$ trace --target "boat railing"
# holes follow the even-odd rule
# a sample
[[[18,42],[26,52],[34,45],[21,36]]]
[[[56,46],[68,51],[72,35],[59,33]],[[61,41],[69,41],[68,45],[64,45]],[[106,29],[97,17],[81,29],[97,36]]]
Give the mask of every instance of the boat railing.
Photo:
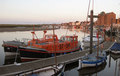
[[[32,40],[33,39],[24,38],[23,37],[20,41],[24,43],[26,45],[29,43],[27,42]]]
[[[32,39],[22,38],[21,40],[16,38],[14,40],[10,41],[3,41],[3,44],[6,45],[17,45],[15,46],[20,45],[27,45],[28,41]]]

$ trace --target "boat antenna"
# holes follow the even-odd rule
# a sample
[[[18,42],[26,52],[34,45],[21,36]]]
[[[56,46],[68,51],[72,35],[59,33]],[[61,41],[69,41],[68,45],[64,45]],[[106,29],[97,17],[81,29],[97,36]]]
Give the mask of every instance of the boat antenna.
[[[84,37],[85,37],[85,33],[88,20],[89,11],[90,7],[91,0],[89,0],[88,8],[87,12],[86,23],[84,27],[85,29],[84,33]]]
[[[34,37],[35,33],[34,24],[33,27],[33,31],[31,32],[33,37],[33,41],[35,38]]]
[[[33,32],[31,32],[33,37],[33,41],[35,38],[36,37],[38,39],[37,35],[35,33],[35,25],[33,25]],[[34,38],[34,36],[35,36],[35,37]]]
[[[68,25],[67,28],[65,35],[67,35],[68,31]]]
[[[55,53],[54,52],[55,56],[54,55],[55,59],[55,63],[57,69],[57,63],[56,52],[55,41],[55,37],[54,39],[55,34],[54,27],[56,25],[53,25],[53,37],[54,47],[53,45],[54,49]]]

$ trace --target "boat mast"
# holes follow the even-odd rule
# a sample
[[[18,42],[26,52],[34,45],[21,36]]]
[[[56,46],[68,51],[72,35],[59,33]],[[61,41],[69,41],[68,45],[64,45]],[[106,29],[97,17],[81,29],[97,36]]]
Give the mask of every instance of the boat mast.
[[[35,38],[34,37],[35,33],[34,24],[33,27],[33,32],[31,32],[33,37],[33,41]]]
[[[98,18],[98,16],[93,15],[94,4],[94,0],[92,2],[92,8],[89,18],[90,16],[90,55],[92,53],[93,43],[93,24],[94,26],[93,18]]]
[[[91,10],[90,19],[90,55],[92,53],[93,43],[93,10]]]
[[[55,41],[55,37],[54,39],[55,34],[54,27],[56,25],[53,25],[53,37],[54,47],[53,45],[54,49],[55,53],[54,52],[55,58],[55,63],[57,69],[57,63],[56,52]]]
[[[88,23],[88,18],[90,6],[91,0],[89,0],[88,9],[87,13],[86,22],[84,28],[85,29],[84,32],[84,39],[85,37],[86,28]]]

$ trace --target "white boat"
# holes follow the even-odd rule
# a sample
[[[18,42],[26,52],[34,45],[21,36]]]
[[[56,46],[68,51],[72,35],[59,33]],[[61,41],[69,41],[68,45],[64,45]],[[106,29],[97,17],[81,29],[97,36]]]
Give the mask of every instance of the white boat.
[[[97,56],[97,52],[95,52],[91,54],[87,55],[83,57],[81,58],[83,59],[79,59],[79,65],[78,69],[86,68],[87,66],[87,68],[90,67],[95,67],[100,65],[105,62],[107,58],[106,54],[107,53],[103,51],[98,53],[100,54]]]
[[[49,66],[44,68],[38,69],[31,71],[25,72],[18,75],[20,76],[25,76],[23,75],[32,76],[63,76],[64,75],[64,71],[65,65],[63,64],[59,64],[59,66],[58,64],[56,68],[56,65],[52,66]]]
[[[84,37],[82,41],[82,47],[87,48],[91,47],[90,46],[90,35],[89,35],[85,37]],[[94,34],[93,37],[93,47],[97,45],[98,44],[98,40],[97,35]],[[103,42],[104,40],[104,39],[100,34],[99,36],[99,44]]]

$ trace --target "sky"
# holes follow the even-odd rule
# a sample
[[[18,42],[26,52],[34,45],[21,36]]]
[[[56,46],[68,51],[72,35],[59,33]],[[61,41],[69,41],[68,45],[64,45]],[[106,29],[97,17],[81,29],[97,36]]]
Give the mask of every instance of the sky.
[[[55,23],[55,24],[68,22],[81,21],[85,21],[86,19],[88,6],[89,0],[0,0],[0,24],[51,24]],[[103,11],[107,13],[112,12],[114,12],[116,14],[116,18],[119,18],[120,16],[120,0],[94,0],[94,14],[96,14],[96,15]],[[92,9],[91,6],[90,9]],[[92,2],[91,3],[92,5]]]

